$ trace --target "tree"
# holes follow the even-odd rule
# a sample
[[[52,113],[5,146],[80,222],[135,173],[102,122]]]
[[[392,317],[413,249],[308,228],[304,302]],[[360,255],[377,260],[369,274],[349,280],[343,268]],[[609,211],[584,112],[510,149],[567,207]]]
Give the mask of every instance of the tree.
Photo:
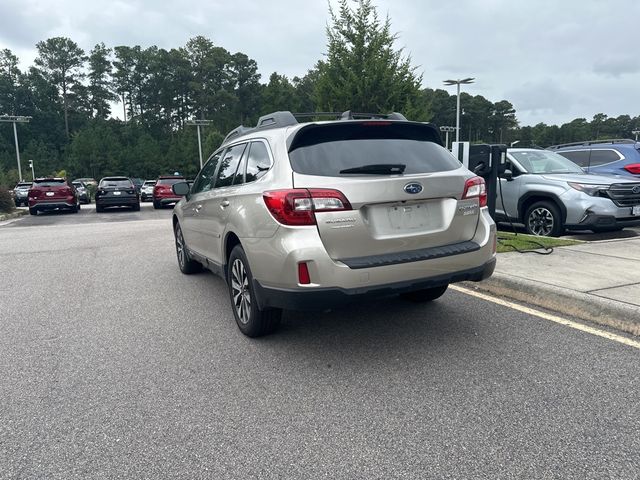
[[[35,60],[35,64],[42,69],[44,76],[54,85],[60,90],[62,97],[66,136],[69,137],[68,107],[68,93],[73,86],[81,81],[83,76],[80,70],[86,59],[84,52],[77,44],[70,39],[65,37],[54,37],[37,43],[38,56]]]
[[[20,71],[18,68],[18,58],[8,49],[0,50],[0,114],[16,115],[17,99]]]
[[[338,14],[330,7],[331,25],[327,27],[328,47],[326,60],[318,63],[319,76],[316,86],[316,97],[318,106],[322,109],[331,111],[350,110],[362,112],[378,112],[401,111],[415,120],[425,120],[427,113],[420,96],[421,76],[416,75],[415,68],[411,66],[410,57],[403,57],[402,49],[394,50],[394,44],[399,36],[391,33],[391,26],[389,16],[384,22],[380,21],[371,0],[358,0],[355,9],[350,8],[348,0],[340,0]]]
[[[110,76],[112,69],[112,65],[109,57],[112,51],[111,49],[106,47],[103,43],[98,43],[92,50],[88,58],[89,69],[88,78],[89,82],[88,89],[89,104],[94,118],[99,118],[106,119],[111,113],[109,104],[117,98],[113,91]]]

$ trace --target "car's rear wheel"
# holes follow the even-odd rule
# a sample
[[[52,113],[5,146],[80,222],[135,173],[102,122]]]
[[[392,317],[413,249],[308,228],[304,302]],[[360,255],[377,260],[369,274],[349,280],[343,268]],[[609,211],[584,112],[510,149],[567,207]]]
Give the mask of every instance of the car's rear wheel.
[[[282,309],[270,309],[260,310],[258,307],[253,286],[253,279],[246,255],[241,245],[235,245],[229,257],[227,273],[227,280],[233,312],[237,324],[242,333],[250,337],[257,337],[269,334],[275,330],[279,324],[282,314]]]
[[[37,215],[38,211],[38,209],[36,208],[31,208],[30,206],[29,211],[30,215]]]
[[[153,203],[154,210],[155,209],[160,209],[161,207],[161,206],[160,202],[158,202],[154,200]]]
[[[446,291],[449,285],[444,285],[444,286],[429,288],[401,294],[401,298],[414,302],[420,303],[425,302],[429,302],[434,300],[442,296]]]
[[[564,227],[559,209],[552,201],[540,201],[531,205],[527,210],[525,216],[525,225],[527,232],[533,235],[542,236],[559,237],[564,231]]]
[[[190,258],[180,226],[177,222],[174,228],[175,241],[177,258],[179,267],[182,273],[187,274],[195,273],[201,271],[202,265],[198,262]]]
[[[139,203],[133,206],[133,211],[140,211],[140,205]]]
[[[96,204],[96,212],[98,213],[102,213],[104,211],[104,207]]]

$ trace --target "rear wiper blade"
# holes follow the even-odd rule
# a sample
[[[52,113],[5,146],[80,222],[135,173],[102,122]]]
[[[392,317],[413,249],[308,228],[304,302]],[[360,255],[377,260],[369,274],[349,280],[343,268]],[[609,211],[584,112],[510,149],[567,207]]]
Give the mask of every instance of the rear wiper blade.
[[[343,174],[354,173],[377,174],[402,174],[406,168],[406,164],[371,164],[367,165],[363,165],[359,167],[350,168],[341,170],[339,173]]]

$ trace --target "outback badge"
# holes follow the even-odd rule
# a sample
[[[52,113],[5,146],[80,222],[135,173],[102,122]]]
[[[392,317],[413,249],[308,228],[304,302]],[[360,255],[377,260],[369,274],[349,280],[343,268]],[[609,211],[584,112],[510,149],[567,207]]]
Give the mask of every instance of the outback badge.
[[[420,193],[423,189],[422,185],[419,183],[411,182],[413,183],[409,183],[404,186],[404,191],[409,194],[416,194]]]

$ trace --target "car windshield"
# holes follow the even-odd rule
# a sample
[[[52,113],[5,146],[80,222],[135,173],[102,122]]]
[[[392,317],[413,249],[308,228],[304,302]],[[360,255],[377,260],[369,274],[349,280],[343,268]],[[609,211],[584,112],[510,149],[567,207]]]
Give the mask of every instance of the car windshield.
[[[558,174],[565,173],[584,174],[585,172],[576,164],[564,157],[556,153],[542,150],[532,150],[530,151],[523,151],[509,152],[518,162],[524,168],[526,173],[537,174]]]
[[[177,177],[179,178],[171,178],[159,179],[157,183],[157,184],[164,185],[172,185],[176,183],[183,182],[185,181],[185,179],[181,177]]]
[[[144,184],[144,186],[154,186],[156,182],[154,181],[146,181]]]
[[[103,179],[100,183],[100,187],[118,187],[122,188],[131,187],[132,185],[131,181],[128,179]]]
[[[78,182],[73,182],[74,187],[79,188],[84,188],[84,185],[82,183]]]
[[[19,189],[29,189],[31,187],[31,183],[22,183],[24,184],[19,184],[14,188]]]

